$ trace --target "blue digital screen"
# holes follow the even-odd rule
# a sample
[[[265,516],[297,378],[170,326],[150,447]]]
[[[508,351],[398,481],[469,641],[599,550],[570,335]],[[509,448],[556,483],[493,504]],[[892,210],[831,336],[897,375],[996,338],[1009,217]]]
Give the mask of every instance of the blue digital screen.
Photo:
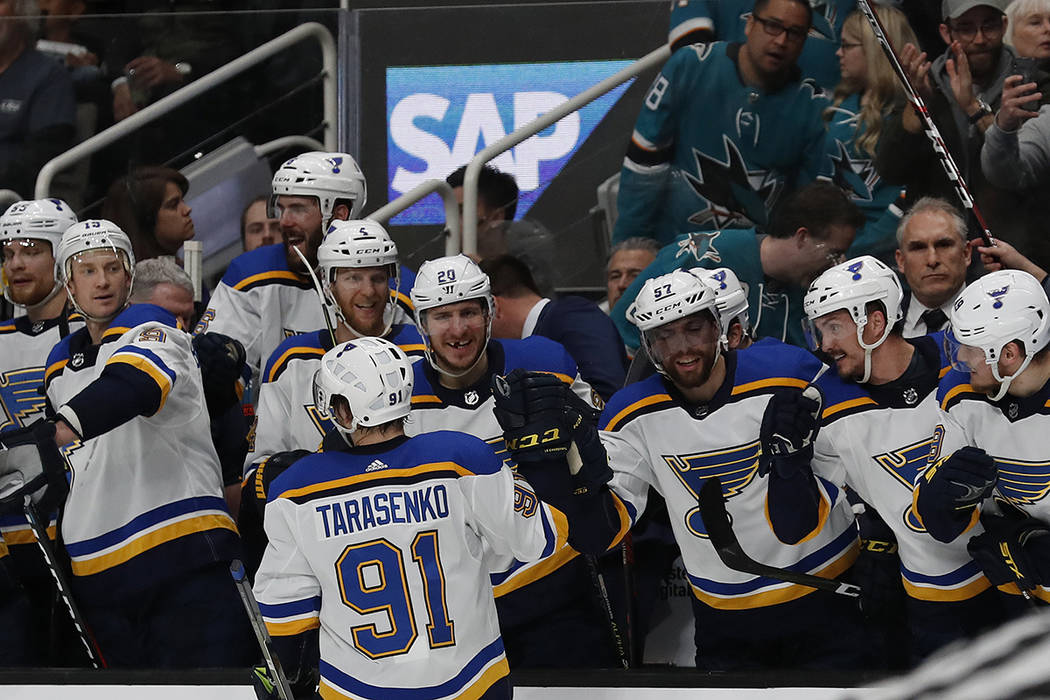
[[[386,74],[388,197],[392,200],[428,179],[441,179],[471,160],[476,153],[572,97],[630,65],[630,59],[541,63],[410,67],[387,67]],[[490,162],[501,171],[513,174],[521,190],[516,217],[522,217],[631,84],[629,80]],[[439,224],[446,220],[441,199],[433,194],[391,219],[394,224]]]

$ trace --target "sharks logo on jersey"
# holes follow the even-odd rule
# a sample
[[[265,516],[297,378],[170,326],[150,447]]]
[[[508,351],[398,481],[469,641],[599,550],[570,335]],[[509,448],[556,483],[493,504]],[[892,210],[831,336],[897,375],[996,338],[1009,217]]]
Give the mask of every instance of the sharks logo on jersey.
[[[24,427],[42,415],[47,401],[38,389],[44,384],[45,367],[31,367],[0,373],[0,408],[2,412],[0,419],[0,431],[12,428]]]
[[[716,451],[683,455],[660,455],[694,498],[698,497],[700,489],[709,478],[716,477],[720,480],[725,498],[731,498],[737,495],[754,480],[757,473],[761,448],[759,440]],[[697,507],[688,511],[685,516],[685,525],[695,536],[707,538],[706,530]]]
[[[703,153],[697,149],[693,149],[697,174],[683,173],[687,181],[697,195],[706,200],[707,207],[690,215],[689,222],[698,226],[711,225],[715,229],[761,227],[767,225],[767,211],[771,210],[783,186],[782,178],[765,169],[749,170],[737,145],[723,133],[724,159]],[[746,135],[757,143],[760,124],[756,115],[745,118],[738,112],[737,119],[738,132],[745,128],[750,133]]]
[[[691,254],[698,263],[704,260],[710,260],[719,265],[722,260],[721,254],[714,245],[714,241],[722,232],[715,229],[715,231],[702,231],[690,232],[684,240],[678,243],[679,249],[674,258],[678,258],[684,254]]]
[[[850,193],[853,199],[858,201],[869,202],[873,199],[873,193],[880,180],[871,160],[867,158],[851,158],[849,147],[840,140],[835,139],[836,153],[829,154],[835,170],[832,176],[832,181],[842,189]]]
[[[1050,490],[1050,461],[1032,461],[1000,458],[996,457],[996,463],[999,475],[997,487],[1001,494],[1014,504],[1020,506],[1033,505],[1045,498]]]

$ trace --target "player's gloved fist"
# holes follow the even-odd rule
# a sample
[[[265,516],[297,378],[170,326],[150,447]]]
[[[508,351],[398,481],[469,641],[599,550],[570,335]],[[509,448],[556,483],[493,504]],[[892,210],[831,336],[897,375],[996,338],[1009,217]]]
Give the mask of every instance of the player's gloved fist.
[[[31,494],[34,503],[47,510],[57,505],[64,499],[69,487],[65,478],[66,462],[55,442],[55,423],[42,419],[26,427],[0,433],[0,490],[0,502],[22,509],[24,494]]]
[[[568,389],[562,381],[552,374],[539,372],[529,372],[518,368],[503,377],[495,375],[492,380],[492,392],[495,400],[494,414],[504,432],[504,439],[516,462],[547,460],[564,456],[570,445],[574,419],[572,413],[565,410],[568,403]]]
[[[569,450],[568,461],[576,492],[579,495],[598,492],[614,475],[608,464],[607,454],[599,436],[599,432],[593,424],[581,416],[574,423],[572,434],[573,445]]]
[[[254,472],[246,482],[242,490],[242,508],[249,504],[254,507],[259,515],[263,515],[270,492],[270,487],[273,481],[298,460],[310,454],[310,451],[301,449],[274,453],[257,465]]]
[[[246,363],[246,354],[242,344],[237,340],[219,333],[208,332],[193,336],[192,342],[200,366],[206,401],[211,415],[218,415],[239,400],[236,389],[237,383],[242,377]]]
[[[776,392],[770,400],[763,415],[760,431],[761,452],[759,467],[760,476],[768,473],[774,467],[782,478],[790,478],[808,467],[813,453],[813,442],[818,432],[824,397],[815,385],[807,385],[803,391]]]
[[[1038,519],[1027,517],[1020,519],[987,514],[980,519],[986,531],[972,538],[967,545],[968,552],[980,566],[991,583],[997,586],[1009,583],[1016,583],[1025,590],[1033,590],[1036,586],[1050,584],[1050,529],[1046,523]]]
[[[939,483],[956,509],[964,509],[978,504],[991,495],[996,483],[998,474],[994,459],[982,449],[970,446],[964,446],[948,457],[939,465],[929,481],[930,485]]]

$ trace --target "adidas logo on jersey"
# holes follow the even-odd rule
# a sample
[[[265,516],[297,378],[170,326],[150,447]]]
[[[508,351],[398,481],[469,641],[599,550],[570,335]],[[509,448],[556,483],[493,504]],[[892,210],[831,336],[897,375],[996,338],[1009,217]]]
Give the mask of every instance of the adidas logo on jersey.
[[[381,461],[377,459],[370,464],[366,467],[365,472],[371,472],[379,470],[388,468],[388,465]]]

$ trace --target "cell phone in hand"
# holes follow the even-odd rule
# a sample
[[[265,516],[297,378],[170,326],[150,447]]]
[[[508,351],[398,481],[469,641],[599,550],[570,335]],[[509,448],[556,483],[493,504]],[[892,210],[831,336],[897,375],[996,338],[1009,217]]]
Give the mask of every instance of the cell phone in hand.
[[[1037,66],[1036,59],[1027,57],[1015,57],[1013,61],[1013,74],[1022,76],[1021,84],[1036,82],[1037,77],[1040,72]],[[1039,101],[1033,101],[1020,105],[1023,109],[1034,112],[1039,111]]]

